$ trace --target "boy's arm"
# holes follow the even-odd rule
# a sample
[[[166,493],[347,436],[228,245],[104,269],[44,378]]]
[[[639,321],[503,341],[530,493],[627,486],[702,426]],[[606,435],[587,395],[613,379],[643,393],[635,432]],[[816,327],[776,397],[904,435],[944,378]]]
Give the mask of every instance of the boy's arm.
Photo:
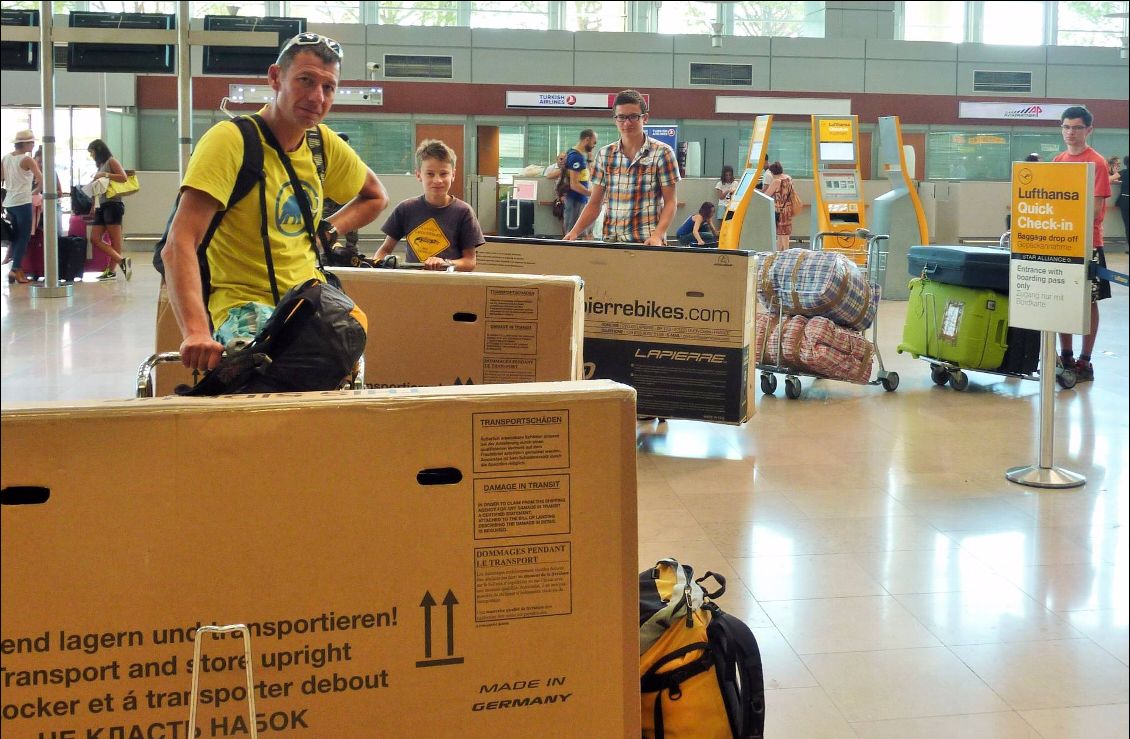
[[[459,258],[453,259],[447,259],[436,256],[430,257],[424,262],[424,268],[433,271],[445,271],[451,268],[458,272],[470,272],[474,271],[477,262],[476,251],[477,247],[467,247],[462,249],[462,254]]]
[[[659,215],[657,224],[655,229],[644,242],[645,245],[662,246],[666,245],[666,231],[674,216],[676,208],[676,184],[661,187],[664,203]]]
[[[456,271],[467,272],[471,272],[475,270],[477,263],[477,246],[475,247],[467,247],[462,249],[462,255],[459,259],[451,260]]]
[[[378,260],[392,253],[393,250],[399,241],[400,240],[387,236],[375,255],[373,260]]]

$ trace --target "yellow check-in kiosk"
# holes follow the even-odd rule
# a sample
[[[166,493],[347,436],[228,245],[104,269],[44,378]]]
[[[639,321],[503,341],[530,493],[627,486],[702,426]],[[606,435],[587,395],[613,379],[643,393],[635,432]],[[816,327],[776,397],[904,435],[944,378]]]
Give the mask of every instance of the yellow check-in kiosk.
[[[909,247],[930,244],[927,222],[913,177],[914,171],[913,149],[903,144],[899,117],[885,116],[878,119],[879,147],[881,166],[891,185],[891,190],[875,199],[871,212],[872,232],[890,236],[885,242],[886,258],[881,270],[882,297],[886,299],[906,300],[909,296],[907,264]]]
[[[722,249],[756,251],[773,251],[775,244],[775,223],[773,199],[760,192],[756,187],[762,176],[773,115],[762,115],[755,119],[744,170],[738,179],[739,184],[731,198],[721,223],[718,248]]]
[[[856,236],[856,229],[867,228],[867,221],[862,178],[859,166],[858,116],[834,116],[812,115],[812,146],[815,200],[812,210],[812,233],[837,232],[837,237],[823,239],[823,249],[845,252],[860,264],[865,264],[867,255],[867,241]]]

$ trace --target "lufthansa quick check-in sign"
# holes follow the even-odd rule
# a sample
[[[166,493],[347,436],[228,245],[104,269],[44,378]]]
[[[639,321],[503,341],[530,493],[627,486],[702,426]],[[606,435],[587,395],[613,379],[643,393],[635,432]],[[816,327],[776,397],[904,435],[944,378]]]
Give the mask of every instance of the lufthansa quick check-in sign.
[[[1009,311],[1009,326],[1064,333],[1085,334],[1090,331],[1090,287],[1088,272],[1092,249],[1093,163],[1034,163],[1016,162],[1012,169],[1011,244]]]

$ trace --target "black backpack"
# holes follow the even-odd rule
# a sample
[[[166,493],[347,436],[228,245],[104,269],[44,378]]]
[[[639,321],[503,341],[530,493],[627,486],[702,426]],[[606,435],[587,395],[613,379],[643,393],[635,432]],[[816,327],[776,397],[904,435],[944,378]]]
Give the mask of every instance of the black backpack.
[[[269,241],[265,185],[264,154],[258,126],[261,119],[258,114],[234,117],[231,121],[239,130],[243,140],[243,159],[225,209],[217,210],[197,250],[204,299],[207,304],[210,293],[210,272],[205,251],[227,212],[247,195],[258,185],[261,221],[260,231],[272,284],[274,290],[274,276]],[[306,131],[306,136],[320,180],[324,183],[326,170],[322,133],[320,125]],[[161,253],[167,240],[170,227],[181,197],[178,193],[164,232],[156,244],[153,257],[153,266],[162,275],[166,275]],[[275,295],[276,304],[280,299]],[[317,254],[320,265],[321,256]]]
[[[216,368],[208,372],[193,387],[183,386],[177,388],[177,394],[188,396],[214,396],[232,394],[337,390],[351,374],[364,351],[366,340],[366,320],[364,315],[344,293],[317,279],[311,279],[287,292],[254,340],[245,347],[227,353]]]
[[[74,185],[71,189],[71,213],[75,215],[87,216],[93,211],[93,201],[91,197],[85,193],[79,185]]]

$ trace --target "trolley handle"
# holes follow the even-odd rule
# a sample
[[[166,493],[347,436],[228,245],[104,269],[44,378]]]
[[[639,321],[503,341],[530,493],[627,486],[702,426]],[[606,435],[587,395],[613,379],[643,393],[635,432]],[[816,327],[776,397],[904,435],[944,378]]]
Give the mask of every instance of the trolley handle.
[[[155,396],[154,372],[159,364],[181,363],[181,356],[179,352],[158,352],[145,359],[139,367],[136,379],[136,398],[151,398]],[[346,387],[353,390],[364,390],[365,359],[363,354],[358,360],[355,371],[351,376]],[[200,372],[194,369],[193,374],[193,384],[199,381]]]
[[[248,730],[252,739],[256,739],[258,732],[256,717],[253,664],[251,648],[251,636],[249,628],[242,623],[223,626],[204,625],[197,628],[194,638],[194,649],[193,664],[199,666],[200,662],[202,637],[206,633],[221,635],[236,633],[242,637],[244,652],[247,703],[249,722]],[[187,736],[192,737],[196,736],[197,711],[199,696],[199,681],[200,669],[194,669],[192,674],[188,731]]]
[[[153,374],[158,364],[171,363],[179,363],[181,359],[179,352],[159,352],[150,356],[142,362],[138,369],[136,380],[136,398],[148,398],[154,396]]]

